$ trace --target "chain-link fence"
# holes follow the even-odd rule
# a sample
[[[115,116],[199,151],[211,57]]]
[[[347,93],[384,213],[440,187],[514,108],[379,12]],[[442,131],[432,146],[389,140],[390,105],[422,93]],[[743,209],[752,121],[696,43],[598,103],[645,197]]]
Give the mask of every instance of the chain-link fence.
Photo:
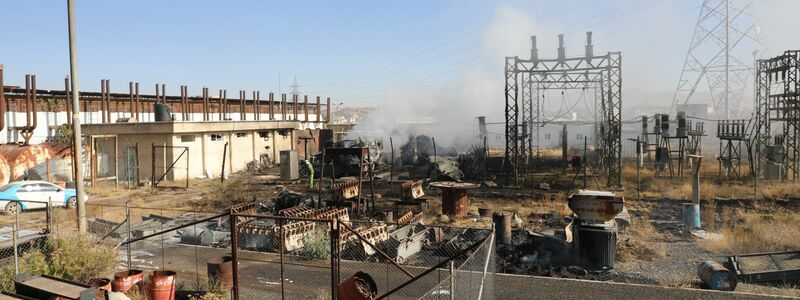
[[[113,257],[114,271],[98,276],[113,278],[113,272],[131,269],[148,273],[166,270],[176,272],[178,295],[199,294],[211,291],[221,294],[231,293],[233,298],[244,299],[334,299],[354,290],[349,284],[357,273],[367,274],[375,284],[365,289],[377,298],[402,299],[492,299],[494,295],[494,232],[490,229],[459,228],[424,225],[417,219],[403,219],[401,223],[367,222],[350,221],[347,209],[298,207],[278,212],[265,211],[256,203],[240,205],[220,214],[200,213],[186,210],[87,204],[87,240],[94,245],[100,245],[117,250],[107,253]],[[0,217],[0,242],[8,245],[0,250],[0,259],[11,261],[15,259],[13,243],[5,241],[14,231],[3,227],[19,228],[16,250],[21,253],[40,246],[34,241],[38,238],[43,243],[46,238],[67,239],[78,237],[76,211],[61,208],[22,211],[18,223],[12,214]]]

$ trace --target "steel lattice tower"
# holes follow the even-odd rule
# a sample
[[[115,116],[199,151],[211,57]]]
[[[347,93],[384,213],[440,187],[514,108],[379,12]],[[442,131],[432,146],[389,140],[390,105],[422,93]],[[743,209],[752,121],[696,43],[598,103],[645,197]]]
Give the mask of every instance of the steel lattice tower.
[[[743,92],[748,83],[754,58],[745,56],[756,52],[758,45],[747,51],[748,44],[759,43],[759,30],[752,0],[704,0],[700,12],[690,46],[688,50],[679,83],[675,93],[672,106],[689,103],[698,90],[708,88],[714,109],[724,119],[740,112]]]

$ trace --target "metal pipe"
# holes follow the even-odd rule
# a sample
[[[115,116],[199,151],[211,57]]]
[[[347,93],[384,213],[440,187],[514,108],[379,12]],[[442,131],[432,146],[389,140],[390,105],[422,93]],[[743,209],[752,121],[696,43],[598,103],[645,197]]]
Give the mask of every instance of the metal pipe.
[[[29,114],[30,109],[29,105],[31,96],[30,86],[31,82],[31,76],[27,74],[25,76],[25,102],[26,128],[30,128],[30,112]]]
[[[129,103],[130,109],[129,114],[130,112],[130,118],[134,118],[134,109],[135,105],[134,98],[134,87],[133,82],[129,82]]]
[[[281,97],[281,108],[280,106],[281,114],[281,121],[285,121],[286,119],[286,94],[282,94]]]
[[[219,91],[219,96],[218,100],[219,104],[218,111],[219,119],[220,121],[224,120],[224,116],[223,97],[223,91],[221,88]]]
[[[297,121],[298,119],[298,103],[299,95],[293,95],[293,105],[292,109],[293,113],[293,120]]]
[[[244,90],[240,90],[239,97],[240,98],[239,101],[240,119],[241,121],[245,121],[246,120],[245,103],[245,97],[246,93]]]
[[[139,99],[139,84],[138,81],[135,85],[134,83],[134,87],[136,94],[137,95],[133,98],[136,102],[136,121],[142,121],[140,120],[139,119],[139,111],[141,108],[141,99]]]
[[[102,123],[106,123],[106,116],[103,111],[104,110],[105,102],[105,80],[101,78],[100,87],[101,87],[100,92],[100,105],[101,121]]]
[[[75,149],[75,157],[74,161],[82,162],[81,132],[78,81],[77,56],[75,26],[74,0],[67,0],[68,12],[68,20],[70,67],[70,74],[72,90],[73,120],[73,149]],[[85,194],[83,180],[83,167],[81,163],[74,163],[76,177],[75,180],[75,185],[77,196],[77,201],[79,225],[79,231],[82,235],[86,233],[87,223],[86,224]]]
[[[321,111],[320,96],[317,96],[316,99],[316,120],[317,122],[321,122]]]
[[[105,96],[106,103],[106,107],[105,114],[107,114],[107,118],[109,124],[113,122],[111,118],[111,107],[110,84],[110,80],[106,79],[105,82],[106,98]]]
[[[269,95],[268,103],[269,111],[269,116],[268,120],[274,120],[274,93],[270,92]]]
[[[203,120],[205,121],[209,121],[209,99],[208,88],[204,86],[203,91]]]
[[[253,103],[254,119],[256,120],[260,120],[260,111],[259,107],[260,97],[260,92],[258,91],[253,91]]]
[[[326,120],[329,125],[331,122],[331,98],[329,97],[327,97],[327,118]]]
[[[37,119],[38,121],[36,103],[37,99],[36,86],[36,75],[32,75],[31,77],[31,81],[32,91],[33,92],[31,102],[31,112],[33,119],[32,123],[32,127],[30,129],[30,133],[32,136],[34,131],[37,127]]]
[[[0,130],[1,130],[6,127],[5,126],[5,118],[6,102],[5,97],[4,80],[3,75],[4,71],[4,67],[1,63],[0,66]]]
[[[308,96],[306,95],[304,95],[304,121],[307,122],[309,121],[308,101]]]

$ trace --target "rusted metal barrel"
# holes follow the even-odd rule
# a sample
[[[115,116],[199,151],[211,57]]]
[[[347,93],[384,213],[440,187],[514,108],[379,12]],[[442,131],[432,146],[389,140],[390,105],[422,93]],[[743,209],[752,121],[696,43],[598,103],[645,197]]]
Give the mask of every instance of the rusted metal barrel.
[[[143,271],[139,270],[132,269],[118,272],[114,273],[114,279],[112,282],[112,290],[117,292],[126,293],[130,290],[135,286],[140,286],[143,278]]]
[[[157,300],[175,300],[175,293],[176,273],[172,271],[154,271],[148,278],[147,291],[148,299]]]
[[[492,216],[494,212],[494,209],[492,208],[486,207],[488,208],[478,208],[478,212],[480,217],[484,218],[488,218]]]
[[[217,286],[226,290],[232,289],[233,283],[233,274],[232,270],[233,264],[233,258],[230,256],[220,256],[216,257],[211,257],[207,262],[207,273],[209,282],[209,286],[213,287]]]
[[[111,280],[106,278],[92,278],[86,283],[91,287],[96,289],[96,295],[97,299],[105,299],[107,292],[111,291]]]
[[[442,213],[451,217],[463,217],[467,215],[468,201],[466,190],[458,189],[446,188],[442,188]]]
[[[736,275],[731,271],[718,262],[711,260],[707,260],[700,264],[698,268],[698,274],[702,282],[712,289],[722,291],[734,291],[738,282]]]
[[[374,299],[377,294],[377,285],[369,274],[362,272],[358,272],[347,279],[339,283],[337,287],[337,299],[358,300],[365,300]]]
[[[505,212],[497,212],[492,216],[496,234],[497,244],[512,244],[512,227],[511,222],[512,214]]]

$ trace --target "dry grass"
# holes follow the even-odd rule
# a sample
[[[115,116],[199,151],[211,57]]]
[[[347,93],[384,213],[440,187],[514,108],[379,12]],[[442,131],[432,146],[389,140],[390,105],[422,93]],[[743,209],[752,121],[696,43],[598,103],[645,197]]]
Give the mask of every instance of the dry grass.
[[[797,225],[800,221],[800,216],[796,212],[774,207],[759,207],[755,210],[735,209],[726,209],[720,216],[722,223],[720,232],[723,236],[723,239],[706,241],[702,243],[703,247],[710,251],[732,254],[759,252],[794,250],[800,249],[800,239],[797,239]]]
[[[666,254],[666,247],[663,243],[661,234],[657,231],[647,219],[643,218],[632,217],[630,226],[628,227],[627,231],[620,233],[617,251],[617,257],[620,262],[625,262],[638,260],[651,261],[664,257]]]

